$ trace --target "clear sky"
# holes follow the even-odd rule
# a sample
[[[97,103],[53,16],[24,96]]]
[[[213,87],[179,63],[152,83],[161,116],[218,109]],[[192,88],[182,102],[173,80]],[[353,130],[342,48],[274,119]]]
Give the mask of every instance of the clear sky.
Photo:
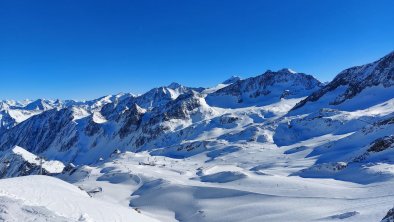
[[[286,67],[313,75],[324,81],[331,80],[339,71],[350,66],[363,64],[377,59],[394,50],[394,0],[203,0],[68,0],[1,0],[0,8],[0,99],[51,98],[90,99],[104,95],[125,92],[141,93],[157,86],[166,85],[174,81],[189,86],[213,86],[233,75],[248,77],[263,73],[267,69],[276,70]]]

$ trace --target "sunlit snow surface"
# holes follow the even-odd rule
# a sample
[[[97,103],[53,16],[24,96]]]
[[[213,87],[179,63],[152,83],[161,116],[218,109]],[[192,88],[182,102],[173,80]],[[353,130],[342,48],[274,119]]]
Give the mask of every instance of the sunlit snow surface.
[[[149,222],[158,221],[144,216],[132,209],[109,203],[91,197],[86,193],[75,186],[55,178],[46,176],[29,176],[0,180],[0,221],[20,222],[21,221],[100,221],[104,222],[113,221],[124,221]]]
[[[366,129],[373,127],[367,123],[358,120],[374,121],[390,117],[393,109],[393,100],[386,101],[366,109],[358,109],[354,111],[322,111],[318,109],[310,114],[296,116],[286,115],[288,111],[299,100],[291,99],[267,106],[232,109],[215,108],[216,116],[211,117],[211,123],[198,122],[191,125],[195,128],[194,135],[186,142],[207,141],[208,145],[197,152],[186,152],[179,156],[173,156],[177,151],[170,148],[157,148],[147,152],[113,154],[111,158],[88,166],[81,166],[71,174],[62,174],[57,177],[72,184],[51,178],[31,176],[4,180],[0,180],[0,208],[4,210],[0,218],[11,221],[17,221],[38,218],[49,221],[115,221],[108,218],[116,218],[120,221],[150,221],[149,217],[161,221],[346,221],[380,221],[394,203],[394,169],[390,163],[384,163],[384,159],[379,159],[370,164],[360,163],[340,171],[335,170],[339,163],[348,162],[366,150],[361,147],[367,145],[373,140],[394,130],[393,126],[382,126],[364,133]],[[34,156],[24,152],[21,147],[13,150],[34,163]],[[353,144],[347,148],[348,156],[342,154],[342,144]],[[234,123],[225,123],[230,116],[239,117]],[[345,126],[353,121],[361,123],[351,128]],[[221,125],[215,122],[217,118],[225,122]],[[104,122],[98,115],[95,121]],[[328,127],[326,119],[330,119]]]
[[[134,153],[130,152],[114,155],[109,161],[99,162],[93,165],[80,168],[71,175],[60,175],[62,179],[79,186],[88,191],[102,188],[102,192],[93,194],[93,198],[128,207],[137,208],[145,214],[163,221],[380,221],[394,204],[394,168],[382,158],[372,163],[351,163],[352,158],[366,151],[363,147],[380,136],[389,134],[394,130],[393,126],[382,126],[365,135],[364,130],[373,126],[358,119],[373,121],[391,116],[393,108],[393,100],[389,100],[366,109],[358,109],[354,111],[337,111],[309,119],[305,116],[284,116],[296,101],[284,100],[280,103],[269,106],[226,110],[217,108],[220,116],[230,115],[241,117],[231,126],[209,127],[197,132],[194,141],[211,141],[207,148],[196,154],[191,151],[190,156],[172,157],[174,151],[168,148],[155,152],[160,156],[152,156],[147,152]],[[308,131],[299,131],[302,136],[286,139],[288,135],[282,134],[288,145],[276,146],[274,140],[280,140],[280,127],[289,125]],[[337,121],[348,123],[352,121],[362,123],[352,128],[339,124],[334,130],[326,131],[323,118],[331,119],[329,124],[333,124]],[[341,144],[352,144],[347,150],[348,156],[341,154]],[[337,170],[343,160],[349,168]],[[273,123],[280,125],[278,129],[272,128]],[[262,114],[269,112],[273,113],[267,117]],[[250,141],[251,136],[257,139]]]
[[[342,72],[342,78],[332,84],[323,85],[312,77],[286,69],[243,80],[233,78],[215,87],[206,89],[191,89],[174,83],[167,87],[156,88],[140,96],[124,95],[110,96],[59,111],[51,110],[30,121],[24,121],[0,137],[4,149],[0,164],[2,177],[12,177],[22,170],[27,171],[38,164],[34,152],[38,152],[49,161],[60,160],[66,163],[65,171],[52,177],[30,176],[0,180],[0,220],[11,221],[173,221],[201,222],[274,221],[380,221],[394,205],[394,84],[390,85],[394,53],[379,62]],[[32,102],[31,109],[49,107],[45,101]],[[31,135],[32,130],[40,133],[41,137],[51,139],[50,144]],[[28,146],[9,149],[10,141]],[[17,124],[4,114],[2,122],[9,124]],[[58,125],[57,118],[64,120],[62,125]],[[52,129],[58,130],[58,134],[51,134]],[[361,84],[365,86],[362,90],[356,87]],[[370,76],[377,67],[376,76]],[[319,94],[308,96],[314,90]],[[73,162],[76,167],[66,164]]]

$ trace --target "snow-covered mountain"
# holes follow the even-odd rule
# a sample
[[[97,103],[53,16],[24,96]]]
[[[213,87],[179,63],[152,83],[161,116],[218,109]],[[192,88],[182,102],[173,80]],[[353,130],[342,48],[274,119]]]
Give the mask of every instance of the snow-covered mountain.
[[[323,107],[341,105],[340,107],[351,109],[353,108],[364,107],[366,108],[379,103],[388,99],[391,99],[394,92],[394,52],[391,53],[382,58],[377,61],[364,65],[350,68],[343,71],[336,76],[333,81],[326,85],[321,89],[313,93],[294,107],[293,109],[298,109],[311,103],[316,102],[320,103]],[[364,101],[357,104],[355,102],[347,106],[343,104],[358,95]]]
[[[44,175],[52,175],[62,173],[65,166],[62,162],[58,161],[48,161],[44,160],[37,156],[27,151],[21,147],[16,146],[13,148],[3,153],[0,159],[0,174],[2,178],[5,178],[21,176],[38,174],[40,173]]]
[[[278,125],[274,138],[277,145],[289,145],[311,139],[328,135],[347,135],[343,138],[314,147],[308,157],[316,157],[317,161],[314,165],[295,174],[305,177],[326,177],[354,181],[360,183],[370,183],[376,180],[376,165],[391,163],[391,138],[394,132],[393,123],[394,114],[393,110],[394,102],[394,52],[377,61],[366,65],[345,69],[334,80],[299,103],[288,113],[284,121]],[[380,169],[380,180],[388,179],[393,172]],[[333,170],[340,165],[341,170]],[[357,177],[349,176],[357,173]]]
[[[238,76],[231,76],[230,78],[222,82],[222,84],[226,84],[227,85],[232,84],[236,82],[241,80],[242,79]]]
[[[289,69],[283,69],[276,72],[270,71],[270,70],[259,76],[250,78],[243,80],[238,80],[227,86],[218,90],[215,92],[208,95],[206,99],[207,99],[208,104],[225,108],[244,107],[256,105],[268,105],[280,101],[280,99],[298,98],[307,96],[313,92],[319,89],[322,85],[319,81],[312,76],[301,73],[297,73]]]
[[[394,52],[375,62],[347,69],[338,74],[331,83],[323,84],[312,76],[287,69],[268,71],[261,75],[245,79],[233,77],[211,88],[192,88],[175,83],[153,89],[141,95],[120,94],[87,101],[40,100],[25,102],[4,101],[0,103],[2,127],[0,131],[0,168],[4,178],[38,173],[37,155],[44,157],[46,162],[69,167],[51,173],[49,168],[46,173],[78,186],[94,199],[137,211],[162,221],[380,221],[394,205],[394,192],[390,189],[394,184]],[[15,202],[14,206],[21,207],[22,202]]]
[[[29,104],[25,104],[23,105],[13,101],[0,101],[0,133],[4,131],[13,127],[19,123],[29,118],[42,112],[44,110],[28,110],[24,109],[24,107]]]
[[[31,117],[53,109],[58,109],[75,107],[80,110],[80,115],[86,115],[90,114],[95,111],[100,110],[105,104],[112,103],[124,97],[134,97],[130,94],[119,94],[112,96],[106,96],[98,99],[87,101],[61,100],[54,100],[40,99],[33,101],[27,100],[19,102],[20,101],[7,100],[9,101],[0,101],[0,133],[9,129],[30,118]]]

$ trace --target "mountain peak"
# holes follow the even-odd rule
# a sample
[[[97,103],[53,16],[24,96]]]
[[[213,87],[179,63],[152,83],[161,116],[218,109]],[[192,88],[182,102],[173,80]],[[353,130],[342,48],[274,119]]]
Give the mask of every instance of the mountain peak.
[[[25,108],[27,110],[47,110],[53,108],[50,104],[48,104],[46,100],[40,99],[38,99],[26,105]]]
[[[297,72],[291,69],[287,68],[284,68],[278,71],[280,73],[284,73],[293,74],[297,73]]]
[[[174,82],[173,82],[167,86],[167,88],[174,89],[176,89],[182,87],[182,85],[178,83]]]
[[[232,76],[228,79],[223,82],[223,84],[231,84],[236,82],[242,79],[238,76],[232,75],[234,76]]]
[[[289,69],[283,69],[276,72],[269,70],[258,76],[247,78],[226,86],[210,94],[206,98],[206,100],[209,105],[227,108],[233,108],[249,106],[253,105],[258,106],[262,106],[279,101],[283,98],[299,98],[307,96],[321,87],[321,83],[316,79],[313,76],[302,73],[297,73]]]
[[[382,58],[382,59],[386,59],[384,58],[388,59],[391,58],[389,59],[394,59],[394,50],[392,51]]]
[[[140,113],[141,114],[146,112],[146,110],[142,108],[136,103],[134,103],[130,108],[130,110],[136,113]]]
[[[388,88],[394,88],[394,51],[374,62],[359,66],[355,66],[342,71],[329,83],[319,90],[310,95],[305,99],[298,103],[293,109],[294,110],[303,106],[308,102],[314,102],[320,99],[328,93],[335,91],[339,92],[335,98],[328,101],[329,105],[338,105],[357,96],[364,90],[368,88],[372,92],[374,87],[376,91],[379,87]],[[379,97],[372,95],[377,98],[374,100],[377,101],[392,98],[391,94],[386,95],[379,95]]]

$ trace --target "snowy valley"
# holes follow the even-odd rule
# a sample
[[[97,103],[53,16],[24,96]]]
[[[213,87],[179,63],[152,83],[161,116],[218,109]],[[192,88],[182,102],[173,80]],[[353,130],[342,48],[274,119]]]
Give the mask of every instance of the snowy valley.
[[[394,179],[394,52],[372,63],[347,69],[338,74],[331,82],[324,84],[312,76],[287,69],[266,72],[258,76],[245,79],[233,77],[211,88],[186,87],[176,83],[153,89],[141,95],[121,94],[107,96],[90,101],[57,100],[15,101],[0,101],[0,221],[169,221],[206,222],[266,221],[394,221]]]

